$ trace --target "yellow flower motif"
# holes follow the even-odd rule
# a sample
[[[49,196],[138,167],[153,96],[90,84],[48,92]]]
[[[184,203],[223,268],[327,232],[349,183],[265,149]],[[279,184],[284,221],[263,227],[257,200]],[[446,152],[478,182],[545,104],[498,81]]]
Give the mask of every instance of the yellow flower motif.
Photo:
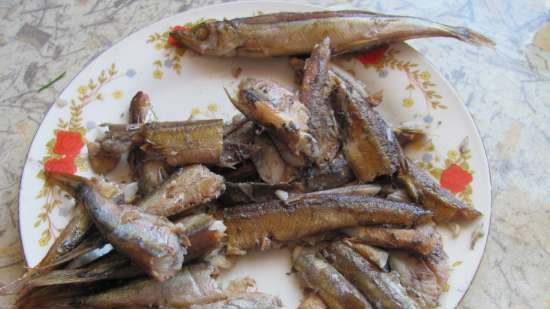
[[[213,113],[217,112],[218,111],[218,107],[216,103],[209,103],[207,107],[208,111],[212,112]]]
[[[191,111],[191,116],[194,117],[200,115],[201,113],[200,109],[197,107],[193,107]]]
[[[163,75],[163,72],[161,70],[157,69],[158,70],[154,70],[153,73],[154,78],[158,79],[162,79]]]
[[[407,98],[403,99],[402,103],[404,107],[410,108],[411,107],[415,104],[414,103],[413,99],[409,97],[410,98]]]
[[[419,74],[419,75],[422,80],[426,81],[430,80],[431,76],[430,72],[426,71],[424,71]]]
[[[118,89],[116,90],[112,93],[113,98],[117,100],[119,100],[123,98],[124,96],[124,94],[122,90]]]
[[[84,95],[87,93],[88,89],[86,86],[79,86],[78,89],[79,94]]]

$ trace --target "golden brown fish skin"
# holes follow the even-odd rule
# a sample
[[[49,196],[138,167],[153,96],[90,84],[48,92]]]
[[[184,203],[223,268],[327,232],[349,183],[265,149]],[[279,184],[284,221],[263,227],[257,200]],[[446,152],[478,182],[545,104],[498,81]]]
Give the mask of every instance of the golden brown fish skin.
[[[309,196],[305,195],[298,199],[290,199],[286,201],[272,201],[229,208],[224,209],[224,222],[227,227],[228,245],[228,251],[234,254],[242,254],[248,249],[260,248],[265,249],[270,247],[265,244],[273,242],[282,242],[300,239],[306,236],[341,228],[367,224],[392,224],[409,226],[430,220],[431,213],[413,205],[393,202],[378,198],[358,195],[333,194],[331,195],[317,195]]]
[[[340,145],[338,128],[330,102],[329,64],[331,55],[330,50],[330,38],[327,37],[313,48],[310,58],[305,61],[304,72],[298,99],[309,109],[309,126],[319,145],[319,155],[315,163],[321,166],[328,164],[334,159],[340,149]]]
[[[352,285],[348,280],[333,267],[323,259],[316,256],[316,253],[310,249],[305,249],[298,247],[293,251],[293,261],[294,267],[297,271],[302,281],[311,289],[317,292],[322,299],[330,309],[372,309],[372,307],[357,288]]]
[[[211,172],[204,165],[191,165],[182,168],[174,173],[156,190],[152,192],[141,200],[137,207],[148,213],[161,216],[171,216],[188,210],[198,205],[212,200],[217,198],[225,188],[223,177]]]
[[[236,165],[242,162],[251,158],[253,154],[259,151],[259,147],[253,144],[234,143],[230,142],[224,141],[223,145],[223,149],[221,154],[220,159],[217,165],[221,167],[230,168],[234,169]]]
[[[434,251],[439,241],[439,235],[432,225],[428,224],[411,229],[392,228],[369,226],[355,227],[343,230],[353,241],[360,242],[379,247],[394,249],[400,249],[415,252],[423,255],[427,255]]]
[[[173,166],[179,166],[197,163],[210,164],[214,164],[218,163],[222,152],[223,144],[223,121],[219,119],[206,120],[179,122],[150,123],[145,125],[143,131],[144,140],[147,148],[159,152],[166,158],[166,162]]]
[[[379,113],[367,104],[353,86],[345,83],[339,83],[335,89],[334,109],[344,131],[344,140],[343,151],[346,158],[358,179],[365,182],[371,181],[378,176],[385,175],[391,176],[402,169],[404,165],[404,156],[396,139],[392,130]]]
[[[395,251],[391,253],[389,261],[391,269],[399,274],[400,281],[407,290],[408,295],[418,303],[421,308],[427,309],[436,308],[438,304],[438,299],[443,289],[437,284],[437,278],[427,265],[423,258],[409,253]]]
[[[278,84],[274,82],[266,81],[251,78],[247,78],[240,81],[237,97],[230,97],[233,105],[247,117],[258,124],[266,128],[272,137],[284,143],[294,155],[303,155],[314,160],[319,153],[317,142],[309,131],[308,125],[309,117],[307,109],[296,97],[293,93]]]
[[[251,158],[258,174],[261,179],[265,182],[272,185],[287,184],[295,180],[299,175],[298,169],[290,165],[285,162],[269,137],[263,135],[255,136],[254,145],[260,149],[253,154]]]
[[[416,194],[418,202],[434,213],[434,221],[437,223],[445,223],[450,222],[475,220],[483,214],[471,207],[469,207],[448,190],[440,186],[432,177],[422,170],[409,160],[407,163],[408,168],[406,173],[400,177],[406,188],[414,200]]]
[[[379,270],[351,248],[342,242],[334,242],[322,251],[325,258],[347,279],[359,289],[376,308],[385,309],[417,309],[418,307],[414,301],[408,296],[404,287],[400,284],[398,276],[393,273],[386,273]]]
[[[331,40],[331,50],[334,55],[338,54],[366,49],[373,46],[388,42],[401,41],[416,38],[440,36],[445,37],[452,37],[476,45],[495,46],[492,41],[480,34],[464,27],[453,27],[432,22],[425,19],[412,17],[388,15],[363,11],[322,11],[320,12],[289,13],[285,12],[219,21],[208,21],[200,23],[190,29],[177,30],[170,33],[173,38],[184,46],[191,49],[200,54],[205,55],[229,57],[234,56],[262,57],[300,55],[310,53],[314,45],[321,41],[328,36]]]

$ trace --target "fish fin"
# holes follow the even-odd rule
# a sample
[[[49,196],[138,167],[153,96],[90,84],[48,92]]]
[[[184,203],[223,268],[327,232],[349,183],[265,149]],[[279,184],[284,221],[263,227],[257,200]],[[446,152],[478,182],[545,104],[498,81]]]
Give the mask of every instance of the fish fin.
[[[478,32],[465,27],[454,27],[443,25],[443,29],[447,31],[454,37],[464,42],[469,43],[476,46],[481,46],[488,47],[494,49],[496,45],[494,41]]]

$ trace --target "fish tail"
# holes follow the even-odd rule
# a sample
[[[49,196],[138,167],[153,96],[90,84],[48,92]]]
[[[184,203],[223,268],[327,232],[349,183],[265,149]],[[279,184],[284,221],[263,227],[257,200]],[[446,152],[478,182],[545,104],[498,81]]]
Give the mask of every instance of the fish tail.
[[[467,43],[477,46],[481,46],[488,47],[494,49],[496,45],[494,41],[478,32],[477,32],[466,27],[455,27],[443,25],[443,29],[449,33],[453,37]]]

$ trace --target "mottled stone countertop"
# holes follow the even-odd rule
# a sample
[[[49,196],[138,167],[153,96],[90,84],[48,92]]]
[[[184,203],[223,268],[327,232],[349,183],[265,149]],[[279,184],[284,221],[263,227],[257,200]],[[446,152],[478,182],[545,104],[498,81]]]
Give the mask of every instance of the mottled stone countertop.
[[[361,0],[357,1],[311,1],[316,4],[343,7],[353,6],[371,10],[432,18],[445,23],[466,25],[486,34],[497,42],[497,51],[473,48],[452,40],[439,39],[412,41],[412,45],[425,55],[450,82],[465,101],[479,129],[487,151],[492,176],[493,194],[493,216],[486,252],[473,284],[459,308],[492,308],[521,309],[550,308],[550,193],[547,173],[550,169],[550,3],[540,0],[461,0],[427,1],[389,0],[382,1]],[[11,281],[24,271],[18,232],[18,199],[20,175],[31,140],[45,113],[72,78],[95,56],[132,32],[162,18],[184,10],[221,1],[147,0],[1,0],[0,6],[0,110],[0,284]],[[64,71],[66,76],[44,91],[37,93],[39,87]],[[0,297],[0,308],[12,308],[13,297]]]

